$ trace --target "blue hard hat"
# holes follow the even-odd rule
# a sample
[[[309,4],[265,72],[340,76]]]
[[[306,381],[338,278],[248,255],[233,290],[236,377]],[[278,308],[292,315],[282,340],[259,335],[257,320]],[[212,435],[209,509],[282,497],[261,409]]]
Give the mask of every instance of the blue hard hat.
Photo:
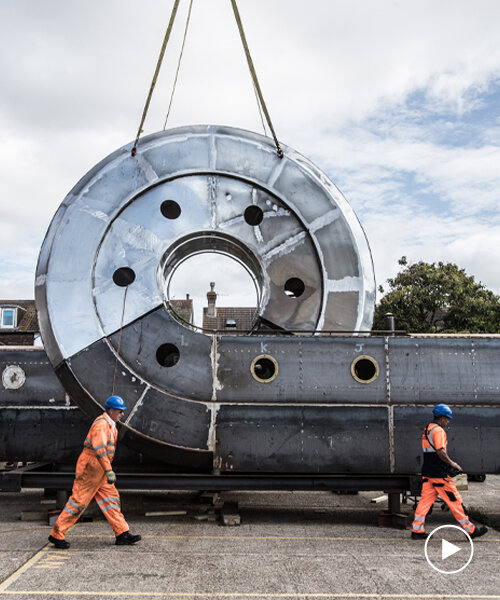
[[[450,419],[452,418],[452,411],[448,405],[444,404],[441,403],[436,405],[433,410],[433,414],[436,416],[442,416],[446,417]]]
[[[108,397],[108,398],[105,403],[105,408],[108,409],[113,409],[126,410],[126,407],[123,400],[120,396],[113,395],[113,396]]]

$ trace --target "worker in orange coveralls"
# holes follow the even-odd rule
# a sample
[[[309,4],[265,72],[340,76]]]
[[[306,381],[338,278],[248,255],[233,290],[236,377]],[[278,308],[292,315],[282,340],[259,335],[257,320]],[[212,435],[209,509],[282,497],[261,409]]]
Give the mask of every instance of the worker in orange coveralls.
[[[106,400],[105,407],[106,411],[94,420],[84,443],[84,448],[77,462],[75,479],[72,494],[58,518],[48,538],[57,548],[66,549],[70,547],[70,543],[65,540],[65,533],[80,517],[92,499],[96,499],[98,505],[114,531],[116,536],[116,545],[129,545],[134,544],[140,540],[142,536],[130,534],[128,525],[120,509],[120,500],[118,491],[115,485],[116,475],[112,469],[111,464],[114,456],[117,437],[117,429],[116,424],[122,417],[126,408],[122,398],[118,396],[111,396]]]
[[[422,474],[422,487],[421,498],[416,509],[411,534],[412,539],[426,539],[425,526],[425,518],[438,496],[447,504],[458,523],[472,538],[479,537],[485,534],[488,530],[486,526],[477,527],[470,521],[466,513],[461,497],[451,476],[450,471],[461,472],[462,468],[447,455],[447,437],[444,430],[452,418],[452,410],[445,404],[437,404],[433,410],[433,421],[427,425],[422,436],[423,459]]]

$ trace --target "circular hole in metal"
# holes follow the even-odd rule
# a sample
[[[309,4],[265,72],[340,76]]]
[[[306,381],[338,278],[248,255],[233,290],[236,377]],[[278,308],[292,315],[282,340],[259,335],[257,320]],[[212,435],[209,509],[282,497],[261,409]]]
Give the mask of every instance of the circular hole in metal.
[[[121,287],[125,287],[129,285],[134,282],[136,276],[134,271],[128,267],[122,267],[118,269],[113,273],[113,280],[115,284]]]
[[[284,289],[286,295],[291,298],[298,298],[304,293],[305,289],[305,285],[303,281],[298,278],[294,277],[287,280],[285,284]]]
[[[351,365],[351,373],[354,379],[360,383],[366,384],[375,380],[379,374],[379,367],[377,361],[369,356],[363,355],[356,358]]]
[[[278,373],[278,363],[271,355],[259,355],[253,359],[251,366],[251,372],[253,377],[259,382],[268,383],[274,380]]]
[[[250,205],[245,209],[244,214],[244,218],[247,224],[254,226],[258,226],[262,222],[263,218],[263,212],[261,208],[255,205]]]
[[[157,349],[156,356],[157,362],[164,367],[172,367],[176,365],[179,359],[180,355],[178,348],[173,344],[167,343],[162,345]]]
[[[181,212],[181,208],[179,204],[173,200],[166,200],[160,205],[160,210],[163,216],[168,219],[176,219],[180,216]]]
[[[258,283],[249,270],[240,262],[229,256],[215,252],[204,252],[189,257],[177,265],[170,276],[167,288],[164,292],[169,308],[175,317],[186,325],[194,325],[209,330],[227,329],[227,319],[236,319],[237,323],[232,329],[251,329],[254,321],[258,303]],[[215,284],[211,291],[211,281]]]
[[[175,242],[165,253],[159,266],[158,281],[167,310],[187,327],[201,327],[206,331],[227,329],[234,334],[234,327],[228,327],[227,321],[234,318],[237,322],[236,329],[250,330],[254,324],[260,304],[263,278],[262,267],[253,252],[238,240],[220,232],[202,232],[195,233]],[[215,283],[212,291],[211,282]]]

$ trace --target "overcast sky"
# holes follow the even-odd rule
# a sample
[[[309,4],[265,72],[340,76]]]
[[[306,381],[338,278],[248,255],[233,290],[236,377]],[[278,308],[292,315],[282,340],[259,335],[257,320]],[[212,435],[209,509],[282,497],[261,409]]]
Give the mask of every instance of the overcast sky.
[[[337,184],[357,214],[370,242],[378,285],[398,271],[397,259],[405,254],[410,261],[453,261],[493,291],[500,293],[500,8],[499,0],[407,0],[237,0],[261,85],[279,138],[315,162]],[[134,138],[174,0],[0,0],[0,265],[0,298],[33,298],[34,272],[39,249],[51,218],[66,194],[93,165]],[[192,17],[169,126],[203,123],[225,124],[263,132],[229,0],[194,0]],[[189,2],[182,0],[144,132],[162,130]],[[222,298],[230,293],[222,282]]]

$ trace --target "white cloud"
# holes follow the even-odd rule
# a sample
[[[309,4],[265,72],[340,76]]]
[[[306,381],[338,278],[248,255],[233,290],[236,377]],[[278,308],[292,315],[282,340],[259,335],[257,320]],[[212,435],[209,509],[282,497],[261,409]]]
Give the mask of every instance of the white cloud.
[[[500,165],[500,121],[491,116],[474,121],[466,118],[488,107],[488,95],[498,89],[500,78],[500,3],[495,0],[377,2],[362,0],[317,0],[306,7],[298,0],[238,0],[240,10],[264,95],[280,138],[317,163],[337,183],[359,215],[373,250],[379,283],[397,271],[397,259],[404,254],[412,260],[451,260],[499,293],[498,257]],[[0,130],[2,137],[0,159],[0,297],[26,296],[44,232],[63,197],[96,162],[134,137],[172,4],[157,0],[43,1],[18,0],[0,4],[0,31],[6,52],[0,53]],[[218,0],[196,1],[169,126],[206,122],[228,124],[259,131],[261,127],[250,80],[229,2]],[[188,1],[182,3],[145,127],[146,134],[162,127],[182,36]]]

